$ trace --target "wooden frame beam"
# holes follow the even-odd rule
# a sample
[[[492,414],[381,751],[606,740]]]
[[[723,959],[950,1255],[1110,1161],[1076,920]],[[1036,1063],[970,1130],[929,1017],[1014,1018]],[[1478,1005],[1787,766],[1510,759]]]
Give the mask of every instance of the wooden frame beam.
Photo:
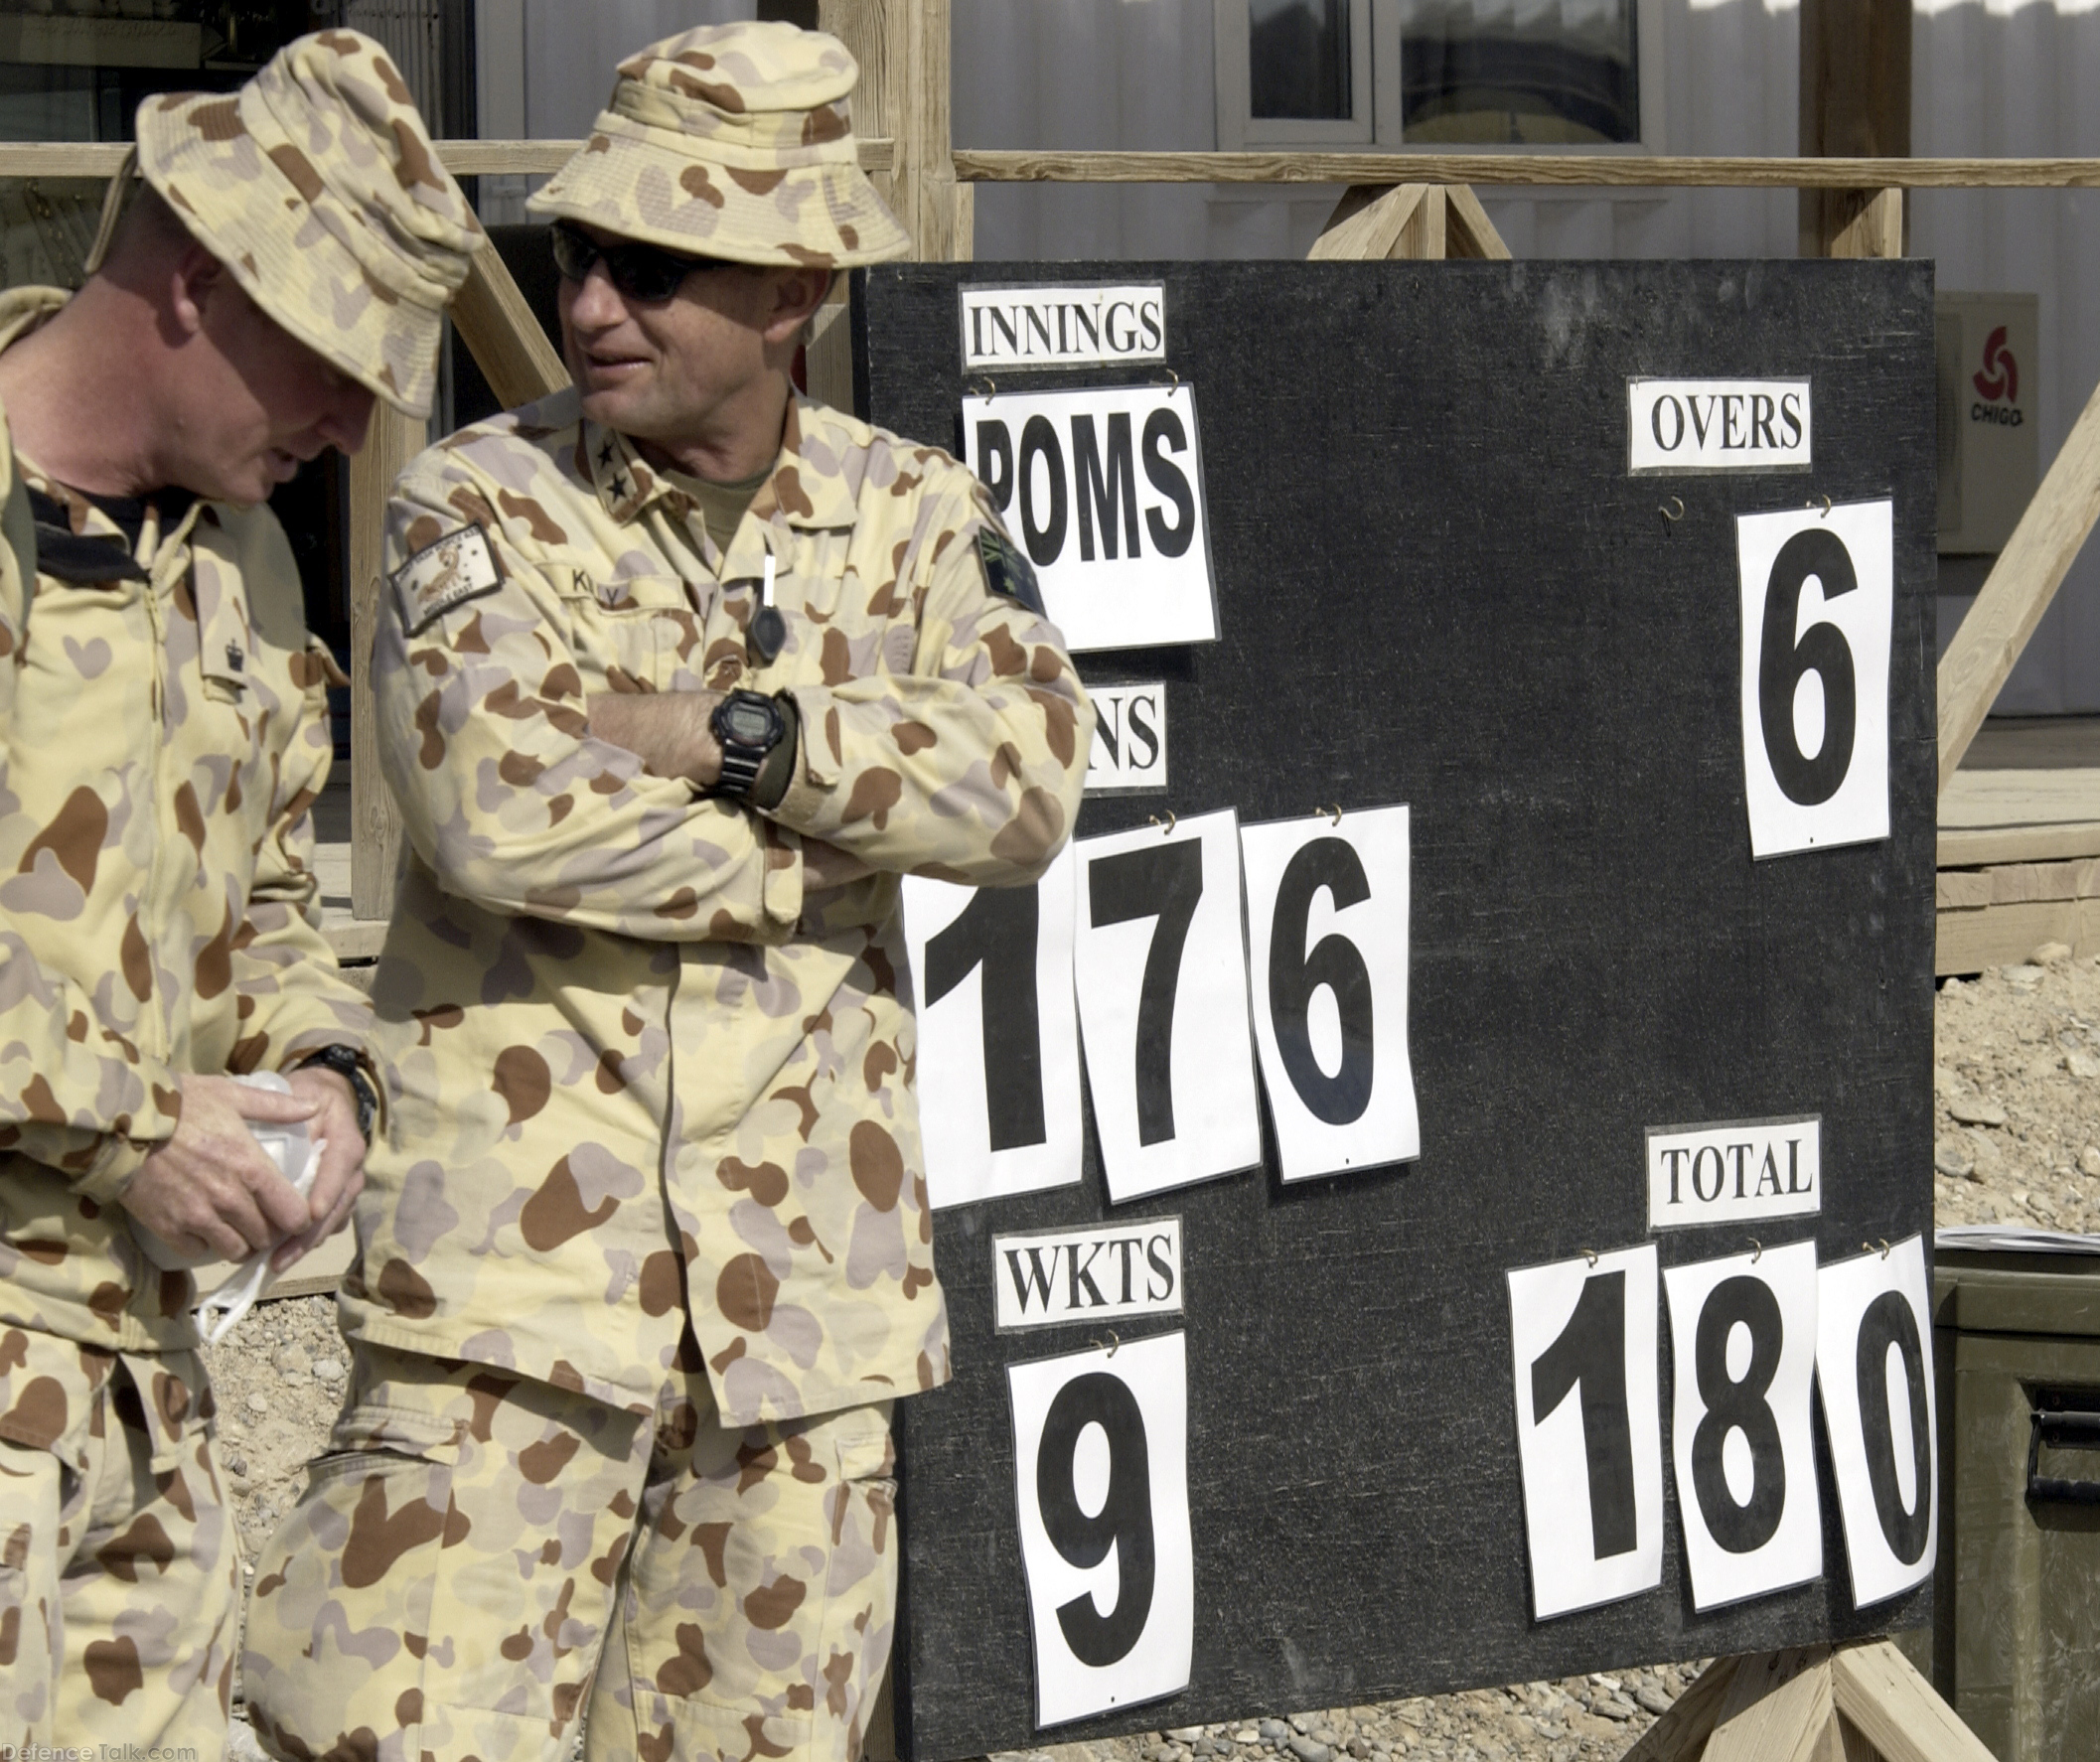
[[[1883,189],[1942,188],[2100,188],[2100,158],[1857,158],[1622,156],[1335,152],[1197,153],[967,150],[953,154],[957,178],[963,182],[1170,182],[1379,184],[1420,183],[1527,187]]]
[[[2096,388],[2039,485],[1938,666],[1939,793],[1946,793],[1962,759],[2032,633],[2100,516],[2100,386]]]

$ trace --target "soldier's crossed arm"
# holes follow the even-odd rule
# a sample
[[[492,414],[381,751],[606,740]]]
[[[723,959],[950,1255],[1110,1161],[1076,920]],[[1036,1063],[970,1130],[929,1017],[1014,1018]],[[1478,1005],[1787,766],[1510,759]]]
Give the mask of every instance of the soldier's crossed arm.
[[[110,1198],[126,1184],[155,1144],[172,1136],[181,1107],[179,1081],[172,1068],[118,1037],[106,1035],[93,995],[41,957],[38,926],[64,929],[20,901],[8,902],[0,886],[0,1149],[14,1149],[65,1171],[92,1199]],[[24,491],[15,473],[11,445],[0,417],[0,875],[37,877],[42,865],[61,866],[47,822],[22,808],[8,780],[15,743],[36,740],[39,732],[18,726],[16,681],[27,642],[35,577],[35,541]]]
[[[499,910],[574,923],[649,940],[783,940],[802,913],[803,876],[797,841],[732,806],[697,798],[688,782],[650,775],[637,755],[590,735],[583,687],[557,594],[496,521],[476,526],[489,552],[453,558],[471,592],[430,613],[410,580],[383,596],[373,661],[381,765],[401,807],[407,837],[446,890]],[[390,579],[419,548],[408,535],[458,529],[462,514],[449,499],[456,489],[436,469],[412,466],[387,508],[386,564]]]
[[[1020,885],[1037,878],[1069,835],[1082,796],[1095,715],[1055,626],[1020,600],[991,592],[977,533],[1000,528],[967,474],[953,466],[949,492],[926,497],[900,568],[910,587],[895,597],[916,606],[917,643],[911,671],[794,688],[803,728],[796,775],[774,816],[799,831],[836,845],[878,869],[925,874],[981,885]]]

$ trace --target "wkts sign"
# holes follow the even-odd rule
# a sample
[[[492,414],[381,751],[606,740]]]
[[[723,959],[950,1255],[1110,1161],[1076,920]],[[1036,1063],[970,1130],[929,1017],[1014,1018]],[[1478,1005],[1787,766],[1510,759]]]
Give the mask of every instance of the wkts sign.
[[[1038,571],[1046,606],[1074,652],[1210,641],[1218,635],[1193,387],[1163,383],[1065,391],[968,396],[962,401],[968,460]]]
[[[1080,659],[1089,687],[1159,689],[1172,773],[1151,795],[1089,795],[1067,851],[1035,890],[906,899],[921,1096],[955,1381],[898,1406],[905,1563],[896,1656],[899,1752],[921,1762],[1700,1656],[1802,1646],[1928,1623],[1934,1532],[1929,1287],[1935,752],[1931,681],[1936,434],[1930,266],[1853,263],[1227,263],[880,266],[856,281],[855,368],[873,422],[961,444],[1039,562],[1051,611],[1089,646],[1151,648]],[[1161,364],[965,368],[958,289],[1052,280],[1164,288]],[[1199,551],[1217,587],[1210,621],[1162,638],[1159,601],[1193,604]],[[1629,470],[1634,415],[1670,461],[1663,480]],[[1407,1071],[1413,1138],[1382,1116]],[[1629,380],[1673,387],[1632,408]]]

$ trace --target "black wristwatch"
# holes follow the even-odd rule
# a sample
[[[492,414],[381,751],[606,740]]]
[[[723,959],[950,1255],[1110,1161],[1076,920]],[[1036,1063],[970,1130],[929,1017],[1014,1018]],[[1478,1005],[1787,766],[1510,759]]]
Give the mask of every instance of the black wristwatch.
[[[358,1049],[347,1044],[337,1043],[320,1049],[301,1060],[295,1069],[302,1070],[313,1067],[326,1068],[345,1078],[353,1092],[359,1132],[370,1145],[377,1104],[375,1092],[364,1067],[363,1056]]]
[[[787,734],[788,724],[780,706],[773,697],[738,689],[725,696],[712,713],[709,725],[721,751],[719,779],[710,793],[747,802],[766,761]]]

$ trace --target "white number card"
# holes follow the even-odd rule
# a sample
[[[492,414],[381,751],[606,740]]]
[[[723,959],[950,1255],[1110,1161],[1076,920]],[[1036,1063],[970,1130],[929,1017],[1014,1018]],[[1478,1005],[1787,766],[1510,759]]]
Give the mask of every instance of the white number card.
[[[1817,1248],[1813,1241],[1670,1268],[1665,1273],[1676,1374],[1673,1434],[1674,1468],[1694,1604],[1701,1610],[1740,1601],[1821,1576],[1822,1535],[1810,1409],[1817,1341]]]
[[[963,417],[969,462],[1038,572],[1047,610],[1074,652],[1210,641],[1217,627],[1193,388],[1185,382],[964,398]]]
[[[1247,885],[1255,1029],[1285,1182],[1410,1159],[1420,1155],[1420,1128],[1407,1040],[1409,959],[1409,809],[1390,808],[1243,827],[1240,838]]]
[[[1509,1272],[1518,1434],[1535,1617],[1539,1620],[1639,1594],[1662,1582],[1663,1475],[1657,1361],[1658,1255],[1652,1244]]]
[[[1193,1563],[1186,1475],[1187,1401],[1185,1336],[1178,1333],[1007,1368],[1014,1433],[1018,1527],[1035,1655],[1038,1728],[1170,1695],[1188,1686],[1193,1652]]]
[[[1856,1606],[1863,1607],[1898,1594],[1931,1576],[1937,1551],[1937,1436],[1928,1286],[1922,1240],[1915,1235],[1884,1252],[1876,1250],[1825,1266],[1820,1272],[1818,1376]]]
[[[1260,1161],[1260,1132],[1250,1033],[1236,815],[1230,809],[1180,820],[1169,833],[1154,826],[1079,841],[1078,925],[1075,967],[1085,1056],[1108,1192],[1118,1202],[1252,1167]]]
[[[917,1077],[930,1201],[935,1209],[1075,1183],[1081,1179],[1081,1099],[1077,1024],[1072,982],[1075,860],[1068,848],[1032,887],[975,889],[918,877],[903,878],[902,901],[918,1027]]]
[[[1740,693],[1747,807],[1753,857],[1876,840],[1888,836],[1888,690],[1893,589],[1892,503],[1878,502],[1737,516],[1742,628]]]

